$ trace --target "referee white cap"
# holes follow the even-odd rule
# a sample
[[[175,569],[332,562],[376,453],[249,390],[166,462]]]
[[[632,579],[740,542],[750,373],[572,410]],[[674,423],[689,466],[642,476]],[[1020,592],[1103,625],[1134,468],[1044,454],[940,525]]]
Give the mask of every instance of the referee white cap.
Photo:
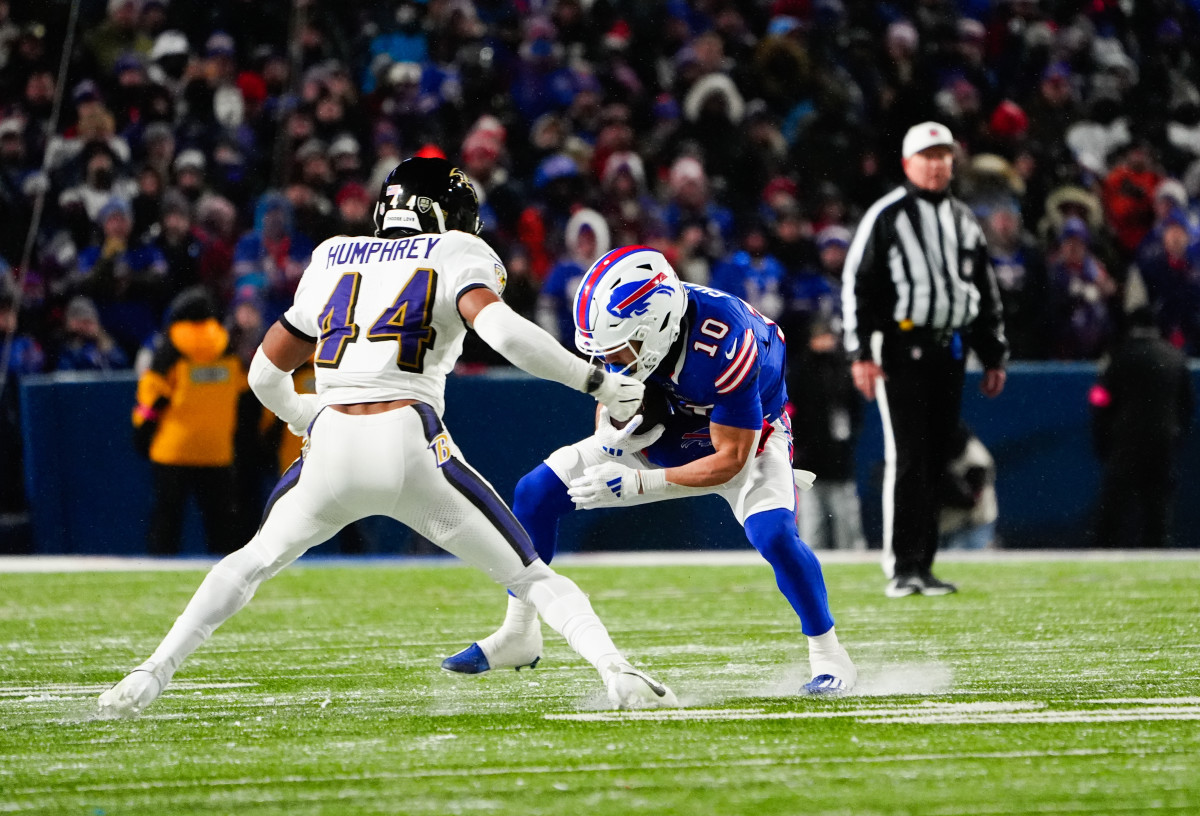
[[[912,126],[907,132],[902,143],[902,157],[906,159],[928,148],[941,145],[953,146],[954,142],[951,132],[947,127],[937,122],[929,121]]]

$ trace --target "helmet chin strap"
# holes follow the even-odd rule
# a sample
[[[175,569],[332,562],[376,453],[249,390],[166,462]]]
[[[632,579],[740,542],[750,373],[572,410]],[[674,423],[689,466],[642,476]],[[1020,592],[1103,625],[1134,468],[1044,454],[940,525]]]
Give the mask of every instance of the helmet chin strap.
[[[435,201],[432,204],[432,209],[437,219],[439,227],[439,231],[442,233],[446,233],[446,227],[444,215],[439,203]]]

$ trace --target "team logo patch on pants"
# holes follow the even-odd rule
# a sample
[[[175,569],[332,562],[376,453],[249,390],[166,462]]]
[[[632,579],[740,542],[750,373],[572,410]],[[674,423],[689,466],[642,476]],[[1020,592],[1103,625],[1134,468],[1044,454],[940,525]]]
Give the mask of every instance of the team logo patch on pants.
[[[437,465],[439,468],[449,461],[452,455],[448,437],[444,432],[434,437],[427,447],[434,452]]]

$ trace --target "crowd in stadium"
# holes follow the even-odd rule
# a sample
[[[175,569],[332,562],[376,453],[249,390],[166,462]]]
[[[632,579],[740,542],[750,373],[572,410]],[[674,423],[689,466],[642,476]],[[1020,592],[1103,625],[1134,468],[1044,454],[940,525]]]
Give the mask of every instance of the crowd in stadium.
[[[959,145],[956,190],[982,217],[1000,281],[1014,359],[1099,359],[1132,305],[1150,304],[1171,344],[1200,357],[1200,241],[1194,204],[1200,197],[1200,100],[1195,11],[1183,2],[936,0],[884,4],[822,0],[625,3],[581,0],[367,3],[127,0],[84,2],[73,30],[65,2],[19,6],[0,0],[0,248],[6,331],[15,331],[12,372],[132,367],[176,294],[199,283],[252,334],[284,310],[313,247],[330,235],[368,233],[381,178],[403,157],[442,154],[461,164],[484,196],[485,236],[509,266],[508,300],[570,345],[568,304],[578,275],[608,247],[640,242],[663,250],[684,279],[727,289],[802,332],[814,316],[837,320],[840,261],[863,208],[900,180],[899,138],[910,124],[932,118],[949,125]],[[27,266],[20,268],[38,196],[44,196]],[[58,57],[70,30],[75,33],[62,89]]]

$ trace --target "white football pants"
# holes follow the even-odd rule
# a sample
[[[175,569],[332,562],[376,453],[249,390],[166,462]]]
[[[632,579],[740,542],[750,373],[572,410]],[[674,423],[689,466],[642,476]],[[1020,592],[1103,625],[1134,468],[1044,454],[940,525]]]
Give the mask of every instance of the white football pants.
[[[465,462],[462,455],[432,408],[419,404],[372,415],[350,415],[324,409],[313,424],[308,453],[285,473],[269,499],[262,526],[248,546],[258,550],[272,575],[315,545],[324,542],[350,523],[371,515],[390,516],[501,583],[507,583],[537,558],[522,528],[488,482]]]
[[[699,488],[672,487],[668,495],[630,497],[622,501],[622,507],[682,497],[714,494],[722,497],[730,506],[741,525],[753,514],[781,508],[794,513],[796,509],[796,491],[791,460],[792,439],[790,425],[785,416],[772,423],[773,430],[761,454],[751,456],[740,473],[724,485]],[[545,460],[546,465],[567,485],[591,466],[616,461],[632,468],[649,470],[662,469],[652,464],[640,453],[627,453],[615,458],[604,454],[598,441],[592,436],[571,445],[558,449]]]
[[[247,545],[215,565],[148,663],[160,668],[168,679],[182,661],[221,624],[248,602],[260,584],[350,523],[370,515],[389,515],[510,589],[515,596],[534,605],[549,625],[564,635],[572,647],[601,671],[612,661],[622,659],[584,595],[573,582],[550,569],[537,557],[525,531],[490,485],[466,463],[435,412],[428,405],[418,404],[371,415],[350,415],[324,409],[313,423],[307,454],[286,472],[269,499],[262,526]]]

